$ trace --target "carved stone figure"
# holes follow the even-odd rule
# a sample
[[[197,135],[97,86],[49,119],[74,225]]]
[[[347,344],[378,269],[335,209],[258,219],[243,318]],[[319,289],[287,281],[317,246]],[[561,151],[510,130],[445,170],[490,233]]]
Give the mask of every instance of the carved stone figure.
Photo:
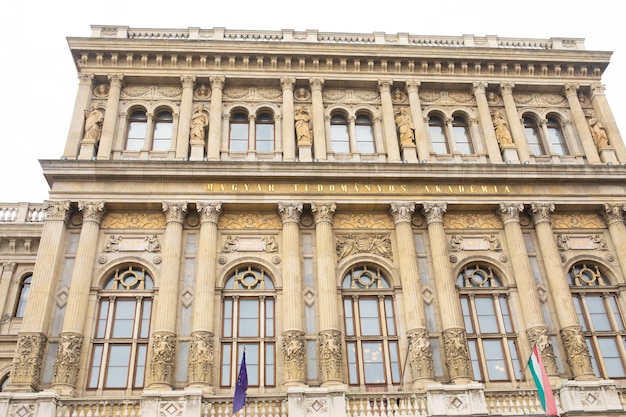
[[[608,138],[607,133],[602,123],[593,115],[588,119],[588,123],[592,137],[597,149],[599,150],[608,146]]]
[[[511,145],[513,142],[511,134],[503,115],[500,111],[497,110],[493,113],[492,118],[493,124],[497,140],[500,146],[507,145]]]
[[[94,104],[91,111],[86,114],[85,127],[85,131],[83,141],[92,143],[96,143],[100,138],[101,133],[101,129],[104,118],[102,111],[98,107],[98,105]]]
[[[341,370],[343,366],[341,355],[341,332],[334,330],[327,330],[319,333],[320,366],[321,370],[321,376],[323,381],[332,380],[341,380]]]
[[[401,109],[396,115],[396,119],[395,119],[399,134],[400,138],[400,143],[403,145],[409,145],[415,143],[415,138],[414,133],[415,127],[406,109]]]
[[[427,329],[417,329],[407,333],[409,350],[408,355],[409,365],[414,379],[425,378],[433,379],[434,375],[432,355],[429,337]]]
[[[158,240],[157,235],[153,234],[145,237],[145,241],[147,242],[146,252],[160,252],[161,249],[160,244]]]
[[[273,236],[267,236],[263,238],[263,243],[264,241],[265,245],[264,251],[268,253],[273,253],[278,251],[278,244],[275,237]]]
[[[221,252],[229,253],[232,252],[236,252],[237,250],[237,242],[238,238],[234,238],[230,235],[228,235],[224,244],[222,247]]]
[[[206,127],[208,126],[209,120],[208,115],[203,111],[203,107],[201,104],[194,113],[191,120],[190,127],[190,143],[204,143]]]
[[[304,333],[299,331],[288,331],[283,334],[282,346],[284,361],[284,380],[304,380],[305,376],[305,346]]]
[[[212,383],[212,378],[213,360],[214,356],[213,351],[213,334],[206,331],[193,332],[190,345],[189,368],[190,381],[195,381],[208,383]]]
[[[443,331],[444,346],[447,359],[446,365],[451,378],[462,377],[466,377],[470,375],[470,364],[465,331],[461,329],[449,329]]]
[[[310,115],[303,107],[299,106],[296,110],[295,115],[295,126],[297,143],[301,145],[310,145],[312,142],[312,133],[310,123]]]
[[[151,367],[151,380],[154,382],[164,382],[168,384],[172,383],[173,379],[176,340],[176,335],[169,333],[154,333],[152,340],[151,359],[150,363]]]
[[[61,334],[59,342],[57,356],[53,368],[54,369],[53,380],[56,383],[62,383],[74,386],[79,373],[79,362],[83,338],[80,334],[72,333]]]

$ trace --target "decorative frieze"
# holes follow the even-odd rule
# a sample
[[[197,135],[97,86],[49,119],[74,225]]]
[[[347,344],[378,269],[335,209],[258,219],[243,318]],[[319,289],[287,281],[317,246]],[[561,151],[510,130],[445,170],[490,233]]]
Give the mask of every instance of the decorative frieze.
[[[149,252],[156,253],[161,252],[161,246],[157,235],[151,235],[140,236],[134,235],[107,235],[106,242],[103,247],[102,252],[108,253],[117,252]]]
[[[258,252],[273,253],[278,252],[279,247],[275,236],[270,235],[262,237],[236,236],[228,235],[223,244],[221,250],[222,253],[242,252]]]
[[[346,235],[338,234],[336,237],[336,245],[337,259],[340,260],[351,255],[362,253],[377,255],[392,260],[393,256],[390,234],[352,234]]]
[[[154,100],[180,100],[182,96],[182,87],[149,85],[151,86],[130,85],[121,89],[120,98],[126,100],[131,99]]]
[[[455,235],[451,236],[448,247],[449,252],[472,251],[502,251],[502,248],[500,240],[494,233],[489,235],[478,236],[472,235]]]
[[[502,226],[502,222],[495,213],[472,212],[466,212],[464,213],[448,213],[444,219],[444,225],[445,229],[500,229]]]
[[[105,216],[101,224],[101,229],[112,228],[127,229],[131,228],[146,229],[164,229],[166,225],[164,215],[160,213],[130,212],[108,212]]]
[[[550,216],[552,228],[555,229],[584,229],[588,228],[599,229],[604,229],[606,226],[599,214],[591,212],[574,212],[570,213],[554,213]]]
[[[218,225],[218,229],[231,229],[235,230],[246,229],[275,229],[279,230],[282,229],[282,222],[277,214],[265,214],[244,213],[240,214],[223,214],[220,218]]]
[[[365,229],[369,230],[374,229],[393,229],[394,226],[388,214],[375,214],[357,213],[355,214],[336,214],[333,219],[333,229]]]

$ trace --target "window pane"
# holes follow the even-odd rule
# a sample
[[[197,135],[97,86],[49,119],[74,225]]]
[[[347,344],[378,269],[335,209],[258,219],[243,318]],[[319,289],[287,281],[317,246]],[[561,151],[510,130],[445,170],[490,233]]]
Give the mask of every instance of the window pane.
[[[248,124],[239,123],[235,123],[230,125],[230,151],[247,151],[248,147]]]
[[[615,338],[598,338],[598,343],[600,347],[605,367],[609,378],[622,378],[626,377],[625,365],[621,359]]]
[[[515,379],[519,381],[521,378],[521,370],[519,358],[515,341],[511,340],[508,340],[509,347],[509,351],[513,364],[513,368],[515,376]]]
[[[147,345],[143,344],[137,346],[137,353],[134,387],[139,388],[143,387],[144,383],[145,373],[145,369],[147,353]]]
[[[107,376],[105,384],[105,388],[125,388],[127,384],[129,367],[130,355],[131,347],[128,345],[111,345],[109,352],[109,359],[107,369]]]
[[[394,318],[393,311],[393,306],[392,299],[388,297],[386,298],[385,299],[385,309],[387,329],[387,335],[394,335],[396,334]]]
[[[582,327],[583,332],[584,331],[588,331],[587,327],[586,322],[582,313],[581,300],[577,297],[573,297],[573,301],[574,305],[577,315],[579,323]]]
[[[259,337],[259,301],[255,299],[242,299],[239,303],[239,326],[238,333],[239,337]]]
[[[354,336],[355,334],[354,330],[353,315],[352,302],[352,298],[344,298],[344,304],[346,335],[349,336]]]
[[[554,151],[557,155],[566,155],[569,153],[566,144],[564,136],[559,121],[553,118],[548,118],[547,126],[548,134],[552,147]]]
[[[144,338],[150,337],[149,336],[150,318],[151,312],[152,300],[144,300],[143,303],[141,326],[139,337]]]
[[[266,344],[265,349],[265,385],[275,385],[275,370],[274,363],[275,361],[274,344]]]
[[[509,379],[506,367],[501,340],[483,340],[483,346],[489,379],[492,381],[505,380]]]
[[[232,308],[233,310],[233,304],[232,299],[226,299],[224,302],[224,310],[223,315],[224,313],[223,326],[223,333],[224,337],[232,337],[232,323],[233,325],[232,317],[233,313]]]
[[[24,278],[22,282],[18,303],[16,309],[15,317],[24,317],[25,310],[31,286],[32,276],[27,276],[29,277]]]
[[[172,123],[159,122],[155,125],[155,129],[153,141],[153,150],[161,151],[162,150],[169,150],[172,134]]]
[[[265,298],[265,308],[266,312],[265,317],[265,337],[274,337],[274,300],[270,298]]]
[[[222,353],[221,376],[221,386],[230,386],[231,366],[231,344],[222,344]]]
[[[608,315],[605,308],[602,297],[598,296],[594,296],[588,295],[585,299],[588,311],[593,325],[594,331],[612,331]]]
[[[462,298],[461,299],[461,304],[464,320],[465,327],[467,333],[474,333],[473,325],[472,320],[470,315],[469,302],[468,298],[464,297]]]
[[[358,152],[363,153],[375,153],[375,149],[373,136],[372,125],[356,125],[356,131]]]
[[[274,149],[274,124],[256,124],[256,150],[259,152],[272,152]]]
[[[132,121],[129,123],[128,134],[127,139],[126,150],[140,150],[142,149],[146,133],[147,123],[143,121]]]
[[[592,365],[594,372],[596,376],[600,377],[600,372],[598,364],[598,359],[595,350],[592,346],[592,341],[590,337],[586,337],[585,339],[591,358]]]
[[[361,334],[365,336],[376,335],[380,335],[380,320],[378,306],[378,300],[372,299],[361,299],[359,301],[359,313],[361,329]]]
[[[97,326],[96,334],[96,338],[105,338],[105,333],[109,307],[109,300],[102,300],[100,305],[100,309]]]
[[[348,129],[347,125],[331,125],[332,150],[335,152],[344,153],[349,153],[350,151],[349,144]]]
[[[509,333],[513,332],[513,327],[511,319],[508,308],[508,304],[506,298],[502,297],[499,297],[500,309],[502,314],[502,318],[504,323],[505,329],[505,331]]]
[[[460,117],[454,117],[453,122],[453,129],[454,139],[456,143],[457,149],[461,154],[473,154],[473,150],[470,137],[468,124],[464,118]]]
[[[396,342],[389,342],[389,352],[391,369],[392,377],[392,383],[400,383],[400,367],[399,360],[398,347]]]
[[[246,367],[248,378],[248,382],[250,386],[259,386],[260,383],[259,374],[260,359],[259,354],[259,344],[240,344],[238,347],[238,353],[237,372],[239,372],[242,357],[244,348],[246,353]]]
[[[94,345],[93,350],[92,364],[90,374],[88,385],[88,388],[97,388],[98,384],[99,376],[101,368],[102,359],[103,345]]]
[[[382,345],[380,342],[368,343],[363,343],[363,355],[365,379],[366,384],[379,384],[385,383],[385,375],[383,358]]]
[[[446,139],[443,120],[437,116],[431,116],[429,120],[429,133],[433,149],[437,154],[448,154],[449,152]]]
[[[116,302],[115,309],[115,314],[112,337],[115,338],[131,338],[133,335],[133,328],[135,311],[136,301],[132,300],[128,300],[120,301],[122,300]]]
[[[624,327],[624,321],[620,313],[620,310],[615,296],[612,295],[608,297],[615,320],[617,324],[617,330],[622,332],[625,328]]]
[[[499,333],[499,330],[496,318],[492,298],[476,298],[475,303],[479,327],[481,333]]]
[[[357,362],[356,359],[357,354],[356,353],[356,343],[347,343],[347,354],[348,362],[349,384],[358,384]]]
[[[474,380],[482,381],[483,379],[479,359],[476,340],[468,340],[468,344],[470,356],[472,364],[472,368],[473,372]]]
[[[535,120],[531,118],[527,117],[523,119],[524,124],[524,128],[529,148],[530,153],[534,155],[545,155],[539,132],[539,127]]]

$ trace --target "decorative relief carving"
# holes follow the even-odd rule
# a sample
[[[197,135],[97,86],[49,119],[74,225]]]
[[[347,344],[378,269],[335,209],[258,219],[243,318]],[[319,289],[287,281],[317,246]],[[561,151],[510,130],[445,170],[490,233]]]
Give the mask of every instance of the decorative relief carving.
[[[336,209],[336,203],[311,203],[311,210],[315,220],[316,224],[323,222],[331,223]]]
[[[447,209],[447,203],[424,203],[423,205],[422,212],[426,219],[427,224],[436,223],[443,223],[444,215]]]
[[[199,85],[194,91],[194,98],[202,100],[202,99],[206,99],[210,98],[211,94],[211,90],[204,84]]]
[[[10,379],[12,383],[17,384],[23,383],[37,386],[40,380],[40,372],[42,368],[43,355],[47,340],[45,335],[40,333],[36,334],[22,334],[18,336],[16,351],[12,361]]]
[[[214,349],[214,345],[213,341],[214,337],[213,333],[206,331],[198,331],[191,334],[189,361],[188,369],[190,382],[204,382],[208,384],[212,384],[213,371]]]
[[[500,203],[498,210],[498,214],[499,214],[504,224],[515,222],[513,223],[519,223],[520,219],[520,213],[523,211],[524,207],[523,203]]]
[[[83,339],[83,336],[77,333],[65,333],[60,336],[57,355],[53,367],[53,383],[67,384],[75,387],[76,380],[78,376],[80,357]]]
[[[49,221],[55,220],[60,221],[67,221],[69,215],[70,205],[70,201],[45,201],[43,208],[46,213],[46,220]]]
[[[391,202],[391,206],[390,213],[393,218],[395,223],[407,222],[411,222],[412,216],[415,210],[415,203],[399,202]]]
[[[451,378],[471,376],[470,369],[469,351],[468,353],[466,334],[463,329],[448,329],[443,331],[444,347],[447,360],[446,364]]]
[[[538,327],[527,330],[527,336],[531,346],[537,345],[539,351],[543,362],[549,374],[556,374],[558,371],[555,357],[551,340],[545,327]]]
[[[407,95],[405,92],[398,88],[397,88],[393,90],[392,95],[392,99],[393,103],[399,103],[397,104],[405,103],[407,100]]]
[[[568,107],[567,99],[563,95],[557,94],[542,94],[536,93],[530,94],[518,93],[513,95],[514,100],[517,105],[524,106],[549,107]]]
[[[242,88],[231,87],[224,89],[223,96],[224,101],[234,100],[241,101],[239,100],[252,101],[271,101],[282,102],[282,91],[278,88],[258,88],[254,87],[246,88],[242,87]]]
[[[284,381],[295,380],[305,380],[305,337],[304,332],[293,330],[282,333],[282,347],[284,371]]]
[[[616,222],[620,223],[623,222],[623,214],[626,209],[626,204],[604,204],[603,210],[600,211],[605,220],[608,227],[609,226]]]
[[[434,104],[443,105],[476,105],[476,101],[474,95],[466,92],[455,92],[441,91],[439,92],[420,89],[419,94],[420,102],[424,105],[430,105]]]
[[[156,234],[151,235],[139,236],[127,235],[129,236],[116,235],[107,235],[107,241],[101,251],[105,253],[122,252],[146,252],[157,253],[161,251],[161,246]]]
[[[164,229],[166,225],[164,215],[160,213],[124,212],[125,213],[115,212],[108,212],[102,221],[101,228],[117,228],[126,229],[131,228],[154,229]]]
[[[337,214],[333,220],[333,228],[338,229],[393,229],[394,226],[389,216],[385,214]]]
[[[556,213],[551,215],[551,224],[553,229],[572,229],[577,228],[581,229],[588,228],[605,228],[606,225],[597,213]]]
[[[122,88],[120,95],[120,99],[139,99],[150,100],[173,99],[180,99],[182,96],[182,87],[168,87],[152,85],[150,86],[129,86]]]
[[[293,222],[298,223],[303,210],[303,203],[288,203],[278,202],[278,210],[281,217],[283,223]]]
[[[282,222],[277,214],[245,214],[225,214],[221,216],[218,224],[218,228],[223,229],[282,229]]]
[[[307,89],[302,87],[297,89],[294,92],[294,99],[297,101],[309,101],[311,98],[311,92]]]
[[[593,374],[593,370],[590,355],[579,325],[567,328],[561,329],[561,336],[567,355],[567,362],[575,376],[583,374]]]
[[[445,216],[444,221],[444,227],[447,229],[499,229],[502,227],[502,223],[498,217],[493,213],[473,212],[475,213],[450,213]]]
[[[208,222],[217,223],[221,214],[221,202],[216,202],[212,203],[197,203],[197,212],[200,214],[202,222]]]
[[[430,341],[427,329],[417,329],[407,332],[408,344],[408,355],[409,365],[414,379],[426,378],[430,379],[434,378],[434,374],[433,361]]]
[[[448,248],[450,252],[457,252],[465,250],[470,251],[502,251],[501,242],[495,234],[485,236],[473,236],[453,235],[450,240]]]
[[[341,369],[343,369],[342,356],[342,349],[341,332],[333,329],[321,331],[319,335],[320,367],[322,381],[333,380],[342,380],[341,373]]]
[[[339,235],[336,236],[336,251],[338,259],[339,260],[351,255],[361,253],[366,253],[380,256],[389,259],[393,259],[391,240],[389,234],[359,234]]]
[[[154,334],[153,333],[151,349],[150,372],[152,382],[163,382],[171,385],[174,376],[175,362],[175,356],[176,338],[175,334],[166,332],[159,332]]]
[[[162,205],[163,212],[165,213],[166,221],[167,223],[172,222],[183,223],[185,217],[187,212],[187,203],[179,202],[163,202]]]
[[[575,250],[591,250],[608,251],[608,247],[606,241],[603,236],[599,234],[593,235],[581,235],[559,234],[557,236],[557,245],[560,251]]]
[[[236,236],[228,235],[221,249],[221,253],[244,252],[260,252],[273,253],[278,252],[279,247],[275,236],[256,237],[240,236]]]
[[[323,92],[323,99],[325,103],[333,103],[337,102],[344,103],[380,103],[380,93],[375,90],[365,90],[359,89],[355,90],[351,89],[325,89]]]

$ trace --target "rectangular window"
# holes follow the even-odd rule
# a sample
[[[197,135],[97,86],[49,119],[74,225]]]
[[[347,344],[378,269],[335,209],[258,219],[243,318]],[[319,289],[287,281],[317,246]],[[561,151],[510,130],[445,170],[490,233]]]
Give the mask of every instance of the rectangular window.
[[[117,300],[115,307],[113,329],[111,337],[114,338],[132,338],[133,334],[134,320],[135,316],[136,304],[136,300]]]
[[[274,152],[274,124],[256,124],[256,152]]]
[[[342,153],[350,153],[348,129],[346,125],[331,125],[331,129],[332,147],[333,152]]]
[[[238,337],[259,337],[259,299],[240,299],[239,304]]]
[[[231,132],[230,141],[230,150],[236,152],[246,152],[248,149],[248,124],[239,124],[235,123],[230,125]]]
[[[488,375],[490,381],[504,381],[509,380],[504,353],[501,340],[497,340],[483,339],[483,347],[485,354],[485,359]]]
[[[361,334],[364,336],[377,336],[381,335],[379,311],[378,308],[378,301],[375,299],[359,298],[359,315],[361,330]]]
[[[382,346],[382,342],[367,342],[363,344],[363,356],[365,380],[365,384],[383,384],[386,382]]]

